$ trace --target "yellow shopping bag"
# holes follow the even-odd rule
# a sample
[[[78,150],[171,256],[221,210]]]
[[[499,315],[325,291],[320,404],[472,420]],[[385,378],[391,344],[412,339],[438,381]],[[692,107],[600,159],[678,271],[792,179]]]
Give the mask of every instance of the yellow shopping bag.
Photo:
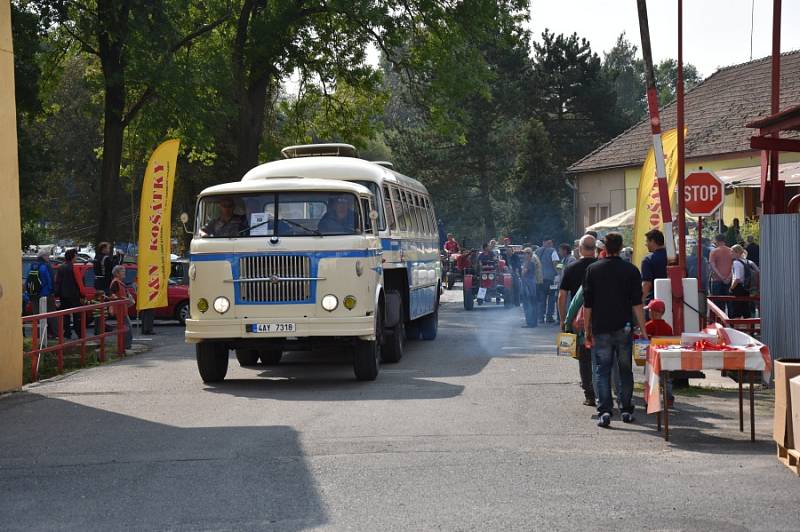
[[[557,343],[557,354],[561,356],[569,356],[573,358],[577,358],[577,334],[562,332],[558,334]]]

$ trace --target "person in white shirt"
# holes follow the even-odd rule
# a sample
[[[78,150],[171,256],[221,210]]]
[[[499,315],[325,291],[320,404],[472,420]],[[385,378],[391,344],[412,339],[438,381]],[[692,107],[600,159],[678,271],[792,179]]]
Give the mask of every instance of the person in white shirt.
[[[731,295],[738,297],[744,297],[749,296],[749,288],[747,285],[748,280],[747,265],[747,253],[742,246],[737,244],[731,248],[733,256],[732,273],[732,278],[730,287]],[[737,301],[729,304],[729,317],[734,318],[750,318],[750,304],[746,301]]]

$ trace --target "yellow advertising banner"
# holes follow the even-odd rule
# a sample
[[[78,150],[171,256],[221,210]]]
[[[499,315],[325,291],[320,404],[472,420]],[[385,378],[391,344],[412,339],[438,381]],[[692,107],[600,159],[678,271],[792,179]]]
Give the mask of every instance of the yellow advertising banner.
[[[645,244],[646,240],[645,235],[649,230],[656,229],[663,230],[663,224],[656,173],[655,158],[653,148],[649,148],[641,173],[637,196],[633,237],[633,262],[637,267],[641,267],[641,262],[648,252]],[[672,129],[662,134],[662,144],[665,158],[666,173],[671,204],[674,202],[677,179],[677,129]],[[672,209],[673,214],[677,212],[676,209]]]
[[[149,159],[142,188],[139,223],[137,290],[137,310],[153,309],[168,306],[167,292],[170,273],[171,239],[171,210],[175,172],[180,141],[176,138],[164,142],[158,146]]]

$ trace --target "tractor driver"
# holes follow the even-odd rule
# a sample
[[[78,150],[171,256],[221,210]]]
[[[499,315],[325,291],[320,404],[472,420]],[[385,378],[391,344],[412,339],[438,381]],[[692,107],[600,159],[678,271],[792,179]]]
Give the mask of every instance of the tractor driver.
[[[482,250],[478,257],[479,262],[482,266],[492,262],[496,260],[494,252],[491,248],[491,243],[484,243],[482,246]]]
[[[455,239],[453,233],[447,233],[447,240],[444,245],[444,250],[447,254],[456,253],[460,252],[460,247],[458,243]]]

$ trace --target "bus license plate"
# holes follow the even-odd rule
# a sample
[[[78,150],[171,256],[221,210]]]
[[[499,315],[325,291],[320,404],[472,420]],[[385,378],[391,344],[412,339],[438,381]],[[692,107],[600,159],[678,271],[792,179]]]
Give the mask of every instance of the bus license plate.
[[[257,333],[292,333],[296,331],[295,323],[283,322],[285,323],[259,323],[250,325],[250,332]]]

